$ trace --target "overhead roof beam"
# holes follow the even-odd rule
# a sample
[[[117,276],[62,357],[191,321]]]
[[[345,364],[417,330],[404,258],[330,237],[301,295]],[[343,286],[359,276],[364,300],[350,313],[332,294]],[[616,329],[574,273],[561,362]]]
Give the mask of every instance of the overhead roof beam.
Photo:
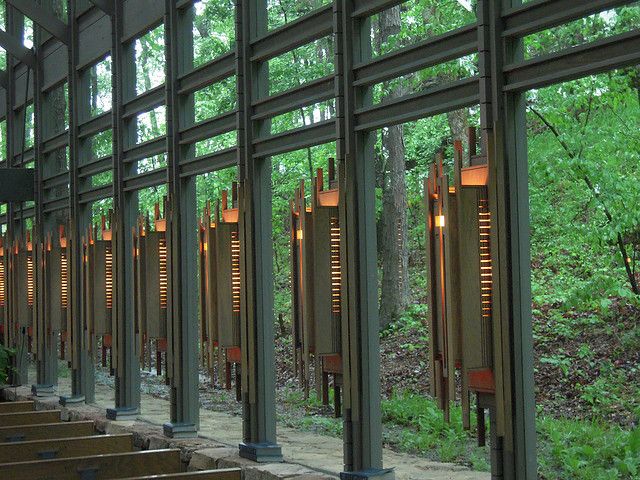
[[[52,14],[39,5],[33,0],[8,0],[6,1],[47,31],[64,44],[69,44],[69,29],[67,25]]]
[[[18,39],[12,35],[1,29],[0,30],[0,44],[8,53],[12,55],[20,61],[32,68],[36,67],[36,61],[34,53],[29,49]]]
[[[108,0],[90,0],[90,2],[101,10],[108,15],[112,15],[113,13],[113,2]]]

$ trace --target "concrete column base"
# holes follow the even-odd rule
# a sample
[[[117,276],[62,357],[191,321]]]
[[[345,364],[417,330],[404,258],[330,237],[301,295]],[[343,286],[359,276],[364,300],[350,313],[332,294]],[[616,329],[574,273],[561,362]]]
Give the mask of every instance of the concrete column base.
[[[166,437],[178,439],[195,438],[198,436],[198,430],[194,424],[180,423],[165,423],[163,426],[163,432]]]
[[[120,407],[118,408],[107,408],[106,413],[106,418],[110,420],[119,421],[125,421],[136,420],[140,412],[138,408],[124,407]]]
[[[366,479],[389,480],[395,480],[395,473],[393,469],[368,469],[363,471],[353,472],[340,472],[340,480],[357,480]]]
[[[239,446],[239,456],[259,463],[266,463],[283,462],[283,458],[281,448],[279,445],[270,443],[241,443]]]
[[[31,388],[32,394],[38,397],[46,397],[55,395],[55,385],[51,384],[34,384]]]

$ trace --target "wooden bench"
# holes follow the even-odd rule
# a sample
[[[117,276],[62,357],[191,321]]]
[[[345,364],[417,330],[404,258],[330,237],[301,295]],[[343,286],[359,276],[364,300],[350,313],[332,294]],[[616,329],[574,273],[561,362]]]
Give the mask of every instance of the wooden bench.
[[[0,427],[22,425],[27,425],[47,423],[53,423],[60,422],[60,410],[46,410],[42,411],[19,412],[15,413],[4,413],[0,414]]]
[[[231,468],[229,469],[224,469],[188,472],[180,473],[134,477],[130,477],[122,480],[163,480],[161,479],[175,480],[241,480],[241,468]]]
[[[15,402],[6,402],[0,403],[0,414],[20,412],[29,412],[35,410],[35,406],[33,401],[17,401]]]
[[[65,480],[69,479],[86,480],[120,479],[124,478],[172,473],[179,473],[183,470],[180,458],[180,449],[164,449],[158,450],[110,454],[82,457],[74,457],[62,459],[46,460],[0,464],[0,478],[5,479],[37,480],[45,478],[49,480]]]
[[[73,437],[78,437],[94,435],[95,431],[93,421],[77,421],[75,422],[62,422],[0,427],[0,444],[7,442],[17,442],[47,439],[57,439]]]
[[[133,441],[132,434],[123,434],[121,435],[100,435],[60,439],[55,438],[49,439],[7,443],[0,444],[0,464],[74,457],[82,457],[101,454],[132,452],[133,448]]]

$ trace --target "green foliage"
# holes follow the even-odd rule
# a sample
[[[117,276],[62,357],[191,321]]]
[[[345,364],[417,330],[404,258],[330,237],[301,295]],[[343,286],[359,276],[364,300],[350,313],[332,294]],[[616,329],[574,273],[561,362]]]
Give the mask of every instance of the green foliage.
[[[10,371],[11,366],[11,358],[16,352],[12,349],[6,348],[4,345],[0,344],[0,384],[4,384],[7,382]]]
[[[382,405],[383,420],[387,427],[399,426],[403,428],[398,432],[395,440],[403,450],[425,454],[431,454],[435,451],[437,460],[448,462],[471,463],[468,457],[472,452],[475,459],[474,468],[480,468],[488,466],[485,456],[486,452],[473,445],[471,437],[462,429],[461,408],[454,405],[451,411],[451,422],[445,422],[443,414],[434,400],[420,395],[405,392],[401,394],[394,393],[390,399],[383,400]],[[475,416],[472,414],[472,428],[476,421]]]
[[[542,478],[551,480],[568,478],[589,480],[596,479],[627,479],[636,478],[640,472],[640,428],[636,427],[631,430],[625,430],[620,427],[591,422],[543,417],[538,419],[537,425],[539,442],[539,473]]]

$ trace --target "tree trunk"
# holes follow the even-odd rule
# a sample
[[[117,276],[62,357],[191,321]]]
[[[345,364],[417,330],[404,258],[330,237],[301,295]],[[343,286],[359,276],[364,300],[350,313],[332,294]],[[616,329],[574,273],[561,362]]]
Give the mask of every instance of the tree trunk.
[[[407,207],[407,192],[405,178],[405,153],[403,125],[396,125],[382,131],[382,146],[387,155],[387,161],[383,163],[383,184],[382,213],[379,223],[379,244],[378,251],[382,272],[380,306],[380,328],[385,327],[399,318],[409,301],[408,252]],[[379,45],[384,42],[392,35],[399,32],[401,24],[400,7],[396,6],[380,14],[379,29]],[[400,85],[389,90],[385,99],[401,96],[405,93]]]

